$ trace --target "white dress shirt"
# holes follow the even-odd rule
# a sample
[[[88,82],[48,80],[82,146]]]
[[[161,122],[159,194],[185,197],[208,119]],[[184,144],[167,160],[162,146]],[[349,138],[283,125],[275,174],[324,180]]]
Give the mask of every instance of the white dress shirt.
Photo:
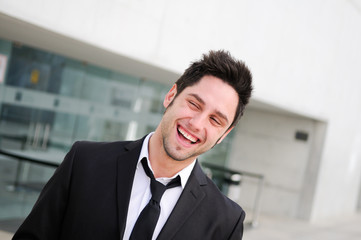
[[[141,159],[146,157],[148,161],[148,165],[152,172],[153,172],[152,168],[149,161],[149,156],[148,145],[150,137],[153,133],[148,134],[143,143],[135,173],[128,210],[125,232],[124,233],[123,240],[128,240],[131,234],[133,228],[136,222],[138,217],[143,209],[148,203],[151,197],[150,184],[150,178],[146,174],[141,163]],[[172,188],[166,190],[162,197],[160,204],[161,209],[159,218],[153,234],[152,240],[156,239],[167,220],[174,207],[180,196],[185,186],[192,171],[196,161],[194,160],[191,164],[170,178],[157,178],[156,180],[166,185],[168,183],[174,178],[179,175],[181,179],[181,186],[176,187]]]

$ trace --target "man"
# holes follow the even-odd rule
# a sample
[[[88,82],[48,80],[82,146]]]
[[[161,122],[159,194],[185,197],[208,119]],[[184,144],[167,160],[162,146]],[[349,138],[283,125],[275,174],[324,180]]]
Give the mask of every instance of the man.
[[[66,240],[77,239],[118,239],[203,240],[242,239],[245,212],[235,203],[225,197],[202,171],[197,160],[198,156],[222,141],[234,127],[243,113],[244,107],[248,103],[252,90],[251,73],[243,63],[232,58],[227,51],[211,51],[200,60],[193,63],[177,81],[166,95],[163,104],[166,109],[162,119],[156,130],[142,139],[132,142],[116,142],[108,143],[76,142],[40,195],[33,209],[12,239],[62,239]],[[162,194],[158,197],[156,186],[162,188]]]

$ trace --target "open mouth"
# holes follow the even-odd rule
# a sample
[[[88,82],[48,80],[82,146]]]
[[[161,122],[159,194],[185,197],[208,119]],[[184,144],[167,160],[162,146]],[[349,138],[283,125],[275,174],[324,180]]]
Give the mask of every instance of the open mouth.
[[[184,138],[182,139],[188,140],[191,144],[195,144],[195,143],[199,142],[199,139],[198,139],[193,136],[192,136],[186,132],[180,127],[178,126],[177,130],[180,136]]]

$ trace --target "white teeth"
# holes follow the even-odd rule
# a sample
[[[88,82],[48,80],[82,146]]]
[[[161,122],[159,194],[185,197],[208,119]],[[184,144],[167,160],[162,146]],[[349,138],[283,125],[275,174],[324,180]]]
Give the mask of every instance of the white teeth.
[[[187,139],[191,141],[193,143],[194,143],[198,140],[193,137],[189,135],[181,129],[179,128],[178,127],[179,132]]]

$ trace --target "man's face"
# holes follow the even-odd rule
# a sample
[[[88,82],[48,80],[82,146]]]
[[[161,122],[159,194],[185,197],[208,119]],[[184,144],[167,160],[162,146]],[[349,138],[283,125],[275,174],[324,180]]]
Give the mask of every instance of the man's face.
[[[192,160],[201,154],[212,148],[215,144],[220,143],[223,139],[231,130],[230,126],[235,116],[236,109],[238,102],[238,96],[236,91],[229,85],[218,78],[213,76],[204,76],[199,82],[192,86],[186,88],[175,98],[177,92],[176,85],[167,93],[163,104],[167,108],[160,124],[163,144],[163,148],[168,156],[177,161]]]

